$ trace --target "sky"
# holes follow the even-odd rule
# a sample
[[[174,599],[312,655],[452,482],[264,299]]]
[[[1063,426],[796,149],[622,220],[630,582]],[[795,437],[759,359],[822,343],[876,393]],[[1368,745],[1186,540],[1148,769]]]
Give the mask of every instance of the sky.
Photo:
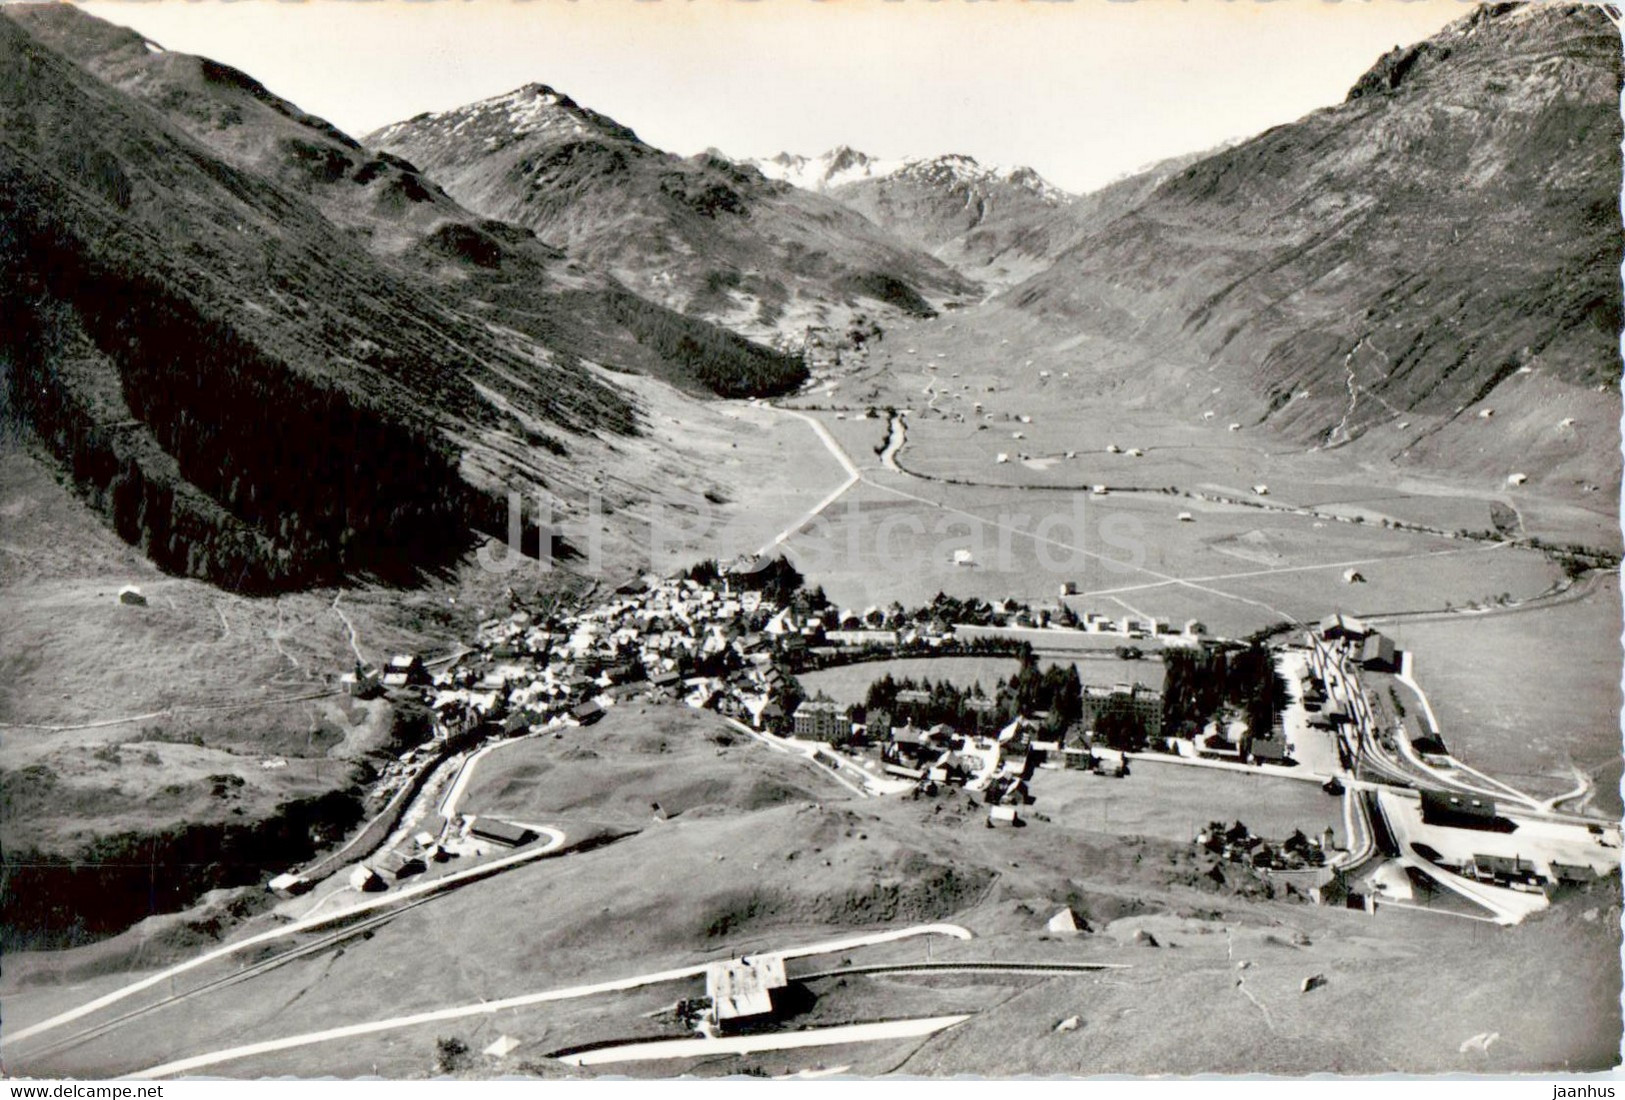
[[[1211,148],[1335,104],[1383,51],[1420,40],[1472,9],[1462,0],[555,0],[85,0],[86,11],[134,28],[167,49],[202,54],[243,69],[277,93],[357,137],[390,122],[504,93],[528,82],[543,82],[634,129],[647,142],[686,156],[712,147],[734,157],[820,152],[844,144],[884,158],[963,153],[989,164],[1031,166],[1062,188],[1084,192],[1165,157]]]

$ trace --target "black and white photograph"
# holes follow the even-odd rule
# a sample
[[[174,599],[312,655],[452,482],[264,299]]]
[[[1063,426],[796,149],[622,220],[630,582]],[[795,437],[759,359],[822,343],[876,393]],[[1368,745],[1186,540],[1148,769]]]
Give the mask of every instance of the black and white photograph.
[[[1618,1077],[1621,1058],[1622,18],[1615,4],[1444,0],[239,0],[12,0],[0,8],[0,1074],[10,1081],[233,1082],[658,1079],[948,1079],[1533,1075],[1527,1093]]]

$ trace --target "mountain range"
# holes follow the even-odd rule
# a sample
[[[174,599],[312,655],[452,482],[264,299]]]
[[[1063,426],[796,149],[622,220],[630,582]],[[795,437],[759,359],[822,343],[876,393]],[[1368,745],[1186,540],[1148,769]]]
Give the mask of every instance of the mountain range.
[[[1446,467],[1459,460],[1454,427],[1489,398],[1519,404],[1524,375],[1572,390],[1618,390],[1620,54],[1617,32],[1595,7],[1484,6],[1425,42],[1386,54],[1334,105],[1235,145],[1169,160],[1088,195],[1067,195],[1029,169],[992,169],[960,155],[887,162],[843,147],[816,158],[678,157],[543,83],[352,138],[227,65],[175,52],[65,4],[9,5],[0,16],[0,300],[8,417],[40,438],[91,506],[165,568],[238,588],[269,589],[364,574],[403,580],[459,559],[476,531],[501,531],[505,489],[580,485],[650,413],[616,373],[647,374],[696,395],[784,394],[806,380],[800,341],[810,328],[929,323],[938,311],[1018,332],[1029,347],[1093,349],[1088,371],[1128,378],[1138,399],[1177,409],[1209,404],[1302,446],[1344,446],[1387,424],[1409,427],[1397,454]],[[1500,418],[1498,451],[1555,469],[1574,457],[1518,418]]]
[[[1084,230],[1076,197],[1052,185],[1032,169],[983,166],[972,157],[960,154],[888,161],[842,146],[813,159],[788,153],[747,162],[765,175],[831,196],[911,245],[933,255],[962,274],[989,287],[1000,287],[1039,270]]]
[[[799,337],[809,325],[839,327],[856,314],[877,309],[930,317],[944,302],[976,295],[977,287],[945,265],[895,239],[842,203],[767,177],[754,167],[707,152],[687,159],[645,144],[632,130],[539,83],[453,110],[418,116],[366,135],[365,143],[421,165],[459,201],[484,215],[526,226],[576,256],[614,274],[630,288],[672,308],[760,338]]]
[[[505,488],[545,485],[567,464],[568,438],[637,433],[635,402],[589,366],[592,362],[659,376],[692,391],[739,395],[779,392],[805,377],[800,361],[635,295],[607,274],[576,263],[526,229],[470,213],[407,161],[368,149],[228,66],[164,49],[63,3],[15,6],[0,14],[1,234],[3,249],[8,410],[39,435],[93,506],[164,568],[239,588],[264,589],[366,573],[400,580],[460,556],[473,529],[504,530]]]

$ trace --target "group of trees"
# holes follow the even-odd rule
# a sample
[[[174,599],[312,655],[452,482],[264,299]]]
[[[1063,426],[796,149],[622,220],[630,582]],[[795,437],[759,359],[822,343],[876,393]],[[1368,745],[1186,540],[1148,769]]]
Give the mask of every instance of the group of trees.
[[[870,684],[864,703],[864,715],[880,711],[890,714],[894,725],[912,724],[921,728],[943,723],[963,732],[986,733],[1003,725],[1000,710],[972,706],[972,700],[984,701],[988,699],[979,682],[967,690],[947,681],[916,680],[908,677],[898,679],[888,674]],[[928,698],[923,701],[903,701],[898,699],[899,692],[925,692]]]
[[[1131,699],[1114,693],[1101,702],[1094,718],[1094,739],[1112,748],[1124,751],[1139,752],[1154,747],[1161,748],[1160,744],[1153,746],[1150,726],[1144,715],[1133,707]]]
[[[614,320],[632,334],[637,342],[684,370],[692,378],[723,397],[772,396],[793,391],[804,382],[808,374],[801,358],[761,346],[718,326],[681,315],[628,292],[609,295],[607,305]]]
[[[1049,712],[1047,726],[1053,731],[1063,731],[1081,718],[1083,690],[1081,679],[1074,663],[1053,664],[1041,670],[1029,645],[1014,675],[1000,685],[1000,697],[1008,697],[1012,714],[1031,714],[1042,711]]]
[[[769,559],[753,571],[738,575],[739,582],[746,588],[761,591],[764,603],[774,607],[790,604],[802,593],[804,577],[788,559],[781,555]],[[818,594],[822,600],[822,590]]]
[[[935,317],[937,313],[915,288],[894,275],[881,271],[870,271],[845,273],[836,280],[835,289],[842,293],[856,297],[867,297],[895,307],[917,318],[928,319]]]
[[[998,730],[1018,716],[1048,712],[1042,731],[1045,736],[1057,736],[1082,715],[1082,685],[1076,669],[1071,663],[1041,669],[1029,644],[1020,643],[1018,668],[1012,676],[999,679],[990,697],[979,681],[967,689],[947,681],[898,679],[888,674],[870,684],[864,703],[864,714],[880,709],[890,714],[895,724],[910,722],[922,728],[942,722],[960,731],[984,734]],[[899,700],[902,692],[926,692],[925,701]]]
[[[1568,579],[1575,580],[1593,570],[1616,570],[1620,563],[1620,555],[1610,550],[1586,546],[1582,544],[1546,542],[1536,536],[1526,540],[1531,548],[1544,551],[1553,561],[1561,567]]]
[[[1243,713],[1253,736],[1267,736],[1285,700],[1285,688],[1276,672],[1271,652],[1259,642],[1239,648],[1230,647],[1170,648],[1164,651],[1163,729],[1167,734],[1184,737],[1197,732],[1223,707],[1234,707]]]
[[[431,427],[368,404],[341,385],[286,363],[210,315],[157,273],[140,271],[132,260],[96,256],[63,231],[9,224],[38,265],[3,282],[0,307],[13,322],[1,351],[10,364],[8,403],[67,467],[80,489],[124,537],[166,569],[240,590],[270,590],[367,574],[403,581],[456,557],[467,545],[473,498],[458,474],[456,455]]]

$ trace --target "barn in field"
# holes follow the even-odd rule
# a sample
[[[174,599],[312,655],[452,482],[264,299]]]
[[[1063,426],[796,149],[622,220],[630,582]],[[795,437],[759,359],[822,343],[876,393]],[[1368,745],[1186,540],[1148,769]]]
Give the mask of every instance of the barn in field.
[[[531,842],[536,839],[536,834],[528,828],[489,817],[481,816],[476,818],[470,829],[470,835],[477,839],[507,847],[517,847]]]

